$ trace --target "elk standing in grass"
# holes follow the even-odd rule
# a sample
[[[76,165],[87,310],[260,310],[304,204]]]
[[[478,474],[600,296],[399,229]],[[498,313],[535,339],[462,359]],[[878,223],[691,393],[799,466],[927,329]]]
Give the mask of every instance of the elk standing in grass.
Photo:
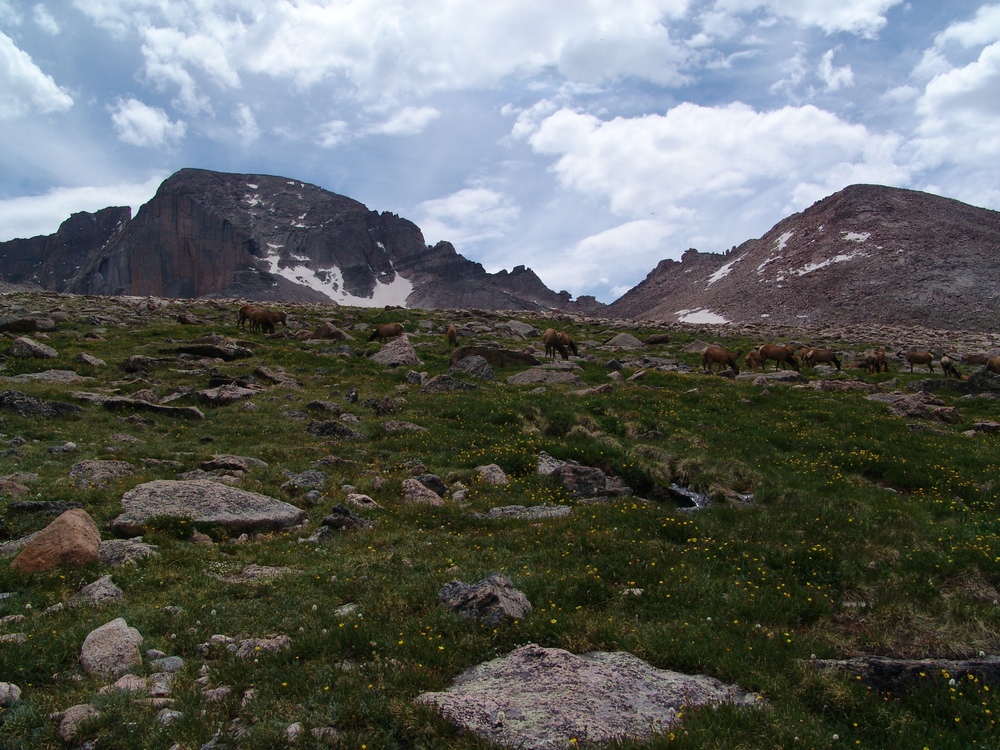
[[[716,346],[707,346],[701,352],[703,369],[711,372],[716,364],[718,364],[720,373],[724,367],[729,367],[735,376],[739,374],[738,360],[742,353],[742,349],[734,353],[726,349]]]
[[[368,339],[369,342],[379,338],[383,343],[389,338],[398,336],[403,333],[403,324],[396,322],[378,325]]]

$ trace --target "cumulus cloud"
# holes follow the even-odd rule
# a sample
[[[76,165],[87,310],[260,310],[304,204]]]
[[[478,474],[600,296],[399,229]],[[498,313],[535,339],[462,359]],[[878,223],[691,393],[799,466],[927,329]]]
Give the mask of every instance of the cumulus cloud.
[[[401,136],[418,134],[424,130],[430,122],[440,117],[441,113],[433,107],[407,107],[383,122],[370,128],[368,132],[375,134]]]
[[[30,56],[16,46],[11,38],[0,31],[0,120],[21,117],[32,111],[46,113],[66,111],[72,107],[73,99],[64,89],[58,86],[52,78],[35,65]]]
[[[254,143],[260,136],[260,130],[253,111],[247,104],[240,104],[237,108],[235,114],[237,125],[237,131],[240,142],[245,146]]]
[[[156,173],[145,180],[134,182],[122,182],[105,185],[96,185],[54,188],[43,194],[0,200],[0,224],[4,233],[0,241],[18,238],[26,238],[55,233],[62,222],[69,218],[72,213],[83,211],[95,212],[109,206],[131,206],[134,216],[140,205],[151,199],[166,174]]]
[[[778,17],[790,19],[802,25],[815,26],[830,34],[837,32],[848,32],[864,38],[874,38],[887,23],[886,12],[894,6],[901,4],[904,0],[840,0],[833,2],[826,0],[716,0],[715,9],[733,13],[746,13],[761,11]]]
[[[131,145],[157,147],[171,144],[180,140],[186,132],[186,124],[182,121],[171,121],[164,110],[149,106],[135,99],[118,100],[111,110],[112,123],[120,140]]]
[[[843,88],[851,87],[854,82],[853,72],[850,65],[839,67],[835,67],[833,63],[833,58],[837,50],[828,50],[823,56],[820,63],[818,71],[820,77],[824,82],[827,91],[836,91]]]
[[[61,30],[58,23],[45,6],[41,4],[38,4],[33,7],[33,19],[36,25],[46,33],[53,35],[59,34]]]
[[[422,202],[417,207],[418,222],[428,242],[433,243],[439,240],[447,240],[459,245],[500,236],[506,233],[520,213],[520,208],[509,195],[486,187],[472,187],[460,190],[445,197]]]

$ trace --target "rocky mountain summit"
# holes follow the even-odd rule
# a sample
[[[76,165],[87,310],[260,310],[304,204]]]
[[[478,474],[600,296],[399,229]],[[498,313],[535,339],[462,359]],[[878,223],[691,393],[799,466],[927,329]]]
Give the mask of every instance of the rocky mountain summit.
[[[921,192],[873,185],[853,185],[778,223],[761,238],[744,243],[723,255],[688,250],[680,261],[662,260],[646,279],[609,307],[609,316],[698,323],[720,322],[802,325],[906,324],[946,330],[993,330],[1000,315],[1000,213]]]
[[[532,270],[521,266],[491,274],[481,265],[465,258],[447,241],[428,247],[417,225],[392,213],[372,211],[359,202],[303,182],[278,176],[230,174],[185,168],[167,179],[133,219],[129,207],[107,208],[95,214],[76,213],[53,235],[0,243],[0,273],[7,282],[32,283],[51,291],[104,295],[162,296],[176,298],[247,298],[260,301],[336,303],[363,306],[394,305],[425,308],[548,309],[570,304],[570,294],[550,291]]]

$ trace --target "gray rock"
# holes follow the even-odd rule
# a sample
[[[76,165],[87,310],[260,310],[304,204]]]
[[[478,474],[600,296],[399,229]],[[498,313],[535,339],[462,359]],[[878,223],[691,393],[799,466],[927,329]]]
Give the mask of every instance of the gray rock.
[[[197,523],[217,524],[237,533],[259,530],[279,530],[300,524],[306,518],[306,512],[294,506],[263,494],[245,491],[207,480],[176,481],[170,480],[158,480],[139,485],[123,495],[121,502],[125,512],[112,521],[112,527],[125,534],[135,536],[140,534],[145,523],[157,516],[191,520]]]
[[[55,330],[56,326],[55,321],[50,318],[22,317],[11,316],[0,318],[0,332],[21,333],[30,333],[38,331],[46,332]]]
[[[0,392],[0,409],[13,411],[23,417],[35,416],[45,418],[63,416],[82,413],[83,409],[75,405],[60,402],[48,401],[13,390]]]
[[[306,428],[306,431],[318,437],[332,438],[351,441],[360,441],[365,439],[364,435],[336,420],[318,421],[312,420]]]
[[[75,480],[76,489],[102,488],[112,482],[124,477],[131,476],[135,471],[135,467],[128,462],[117,460],[111,460],[90,459],[75,463],[70,469],[69,477]]]
[[[0,707],[10,707],[17,703],[21,697],[21,689],[16,684],[5,682],[0,682]]]
[[[285,489],[311,489],[322,488],[328,479],[326,473],[318,470],[309,470],[298,473],[292,472],[285,470],[285,475],[290,479],[280,486]]]
[[[91,704],[78,704],[67,709],[59,714],[59,721],[56,731],[58,738],[67,745],[76,745],[77,736],[84,723],[100,716],[100,712]]]
[[[530,325],[514,319],[504,322],[501,327],[505,328],[517,336],[523,338],[536,337],[539,333],[538,329]]]
[[[420,483],[443,498],[447,493],[447,487],[443,480],[438,475],[431,473],[424,473],[415,477]]]
[[[429,489],[419,481],[413,478],[408,478],[403,481],[402,486],[404,502],[411,503],[419,503],[428,504],[434,506],[440,506],[444,504],[443,498],[435,492]]]
[[[558,475],[565,489],[573,496],[579,498],[598,498],[631,494],[631,490],[619,477],[610,477],[598,468],[582,466],[573,462],[569,462],[559,469]]]
[[[507,485],[508,481],[507,477],[502,468],[495,464],[487,465],[476,467],[475,471],[486,484],[497,486]]]
[[[183,669],[185,662],[183,658],[176,656],[169,656],[152,660],[149,665],[150,669],[166,673],[174,673]]]
[[[549,518],[565,517],[571,515],[571,508],[567,506],[556,506],[544,504],[539,506],[527,506],[516,505],[491,508],[484,516],[490,519],[504,519],[539,520]]]
[[[586,383],[579,375],[574,372],[532,368],[508,377],[507,382],[512,385],[541,384],[570,385],[576,387],[586,387]]]
[[[643,342],[631,334],[627,333],[621,333],[606,342],[605,346],[629,350],[634,349],[639,349],[644,346]]]
[[[377,363],[392,367],[404,365],[413,366],[421,364],[412,345],[409,341],[408,336],[404,333],[389,341],[381,347],[379,351],[372,355],[371,359]]]
[[[450,367],[449,372],[462,372],[479,379],[489,382],[495,381],[496,377],[488,361],[480,355],[472,355],[461,359],[456,362]]]
[[[230,646],[238,658],[253,658],[260,654],[275,653],[291,648],[291,640],[288,636],[280,635],[271,635],[260,638],[248,638]]]
[[[86,638],[81,649],[80,658],[81,666],[87,674],[117,675],[142,666],[142,657],[139,651],[139,646],[142,642],[142,637],[136,629],[128,626],[124,618],[118,618],[90,632]]]
[[[135,562],[158,554],[156,545],[143,542],[140,536],[132,539],[114,539],[102,541],[99,548],[99,559],[101,564],[108,567],[113,567]]]
[[[461,391],[473,391],[479,389],[476,385],[459,380],[447,374],[442,374],[429,379],[420,389],[420,393],[435,393]]]
[[[106,575],[85,586],[66,601],[70,607],[77,607],[89,605],[98,606],[122,600],[124,599],[124,592],[113,581],[111,575]]]
[[[103,367],[107,365],[106,361],[84,352],[79,352],[76,357],[76,360],[88,365],[98,367]]]
[[[59,358],[59,353],[53,348],[27,337],[19,337],[13,341],[9,352],[12,357],[21,358]]]
[[[268,466],[267,462],[256,458],[243,456],[238,456],[227,454],[221,454],[201,463],[200,468],[205,471],[215,471],[219,470],[232,471],[238,471],[247,473],[253,468],[265,468]]]
[[[228,405],[244,399],[250,398],[265,391],[265,387],[249,385],[244,386],[234,383],[231,383],[197,392],[199,398],[213,405]]]
[[[371,528],[373,524],[369,521],[356,514],[342,504],[338,504],[331,509],[331,513],[324,518],[321,522],[322,525],[336,531],[349,531],[359,529],[366,529]]]
[[[453,724],[498,745],[529,750],[563,750],[574,741],[596,744],[631,738],[647,739],[655,732],[666,732],[680,723],[680,712],[700,706],[730,703],[741,706],[761,706],[762,700],[736,686],[725,684],[712,677],[688,675],[656,668],[629,653],[594,652],[578,656],[560,649],[547,649],[531,643],[502,657],[471,668],[459,675],[447,691],[421,694],[416,700],[436,707]]]
[[[521,620],[532,610],[532,606],[525,595],[514,587],[513,583],[508,577],[501,574],[493,574],[472,585],[453,579],[440,589],[438,596],[439,604],[449,608],[463,617],[490,625],[496,624],[505,618]]]

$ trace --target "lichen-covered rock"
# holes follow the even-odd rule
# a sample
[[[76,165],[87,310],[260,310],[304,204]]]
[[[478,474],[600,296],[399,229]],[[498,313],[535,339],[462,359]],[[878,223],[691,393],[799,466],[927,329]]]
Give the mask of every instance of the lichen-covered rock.
[[[19,337],[13,341],[9,351],[10,355],[17,358],[59,358],[58,350],[27,337]]]
[[[81,647],[80,660],[82,668],[89,674],[119,675],[142,666],[142,658],[139,647],[143,640],[137,629],[128,626],[124,618],[116,618],[89,633]]]
[[[30,540],[11,563],[11,568],[29,573],[50,570],[59,566],[78,567],[97,562],[99,558],[100,533],[93,519],[83,509],[71,509],[63,513]]]
[[[371,356],[372,361],[388,366],[393,367],[404,365],[412,366],[421,364],[415,351],[406,334],[402,334],[390,340]]]
[[[521,620],[533,607],[524,594],[514,587],[513,583],[508,577],[501,574],[493,574],[472,585],[454,579],[441,588],[438,595],[439,604],[453,610],[461,616],[491,625],[496,624],[506,617],[513,620]]]
[[[446,691],[420,694],[417,701],[435,706],[452,723],[498,745],[529,750],[561,750],[581,741],[596,744],[631,738],[645,739],[657,732],[667,732],[681,721],[682,709],[727,703],[745,706],[760,706],[760,699],[734,685],[727,685],[712,677],[685,674],[658,669],[627,652],[595,652],[581,655],[528,643],[503,657],[470,668],[456,678]]]

